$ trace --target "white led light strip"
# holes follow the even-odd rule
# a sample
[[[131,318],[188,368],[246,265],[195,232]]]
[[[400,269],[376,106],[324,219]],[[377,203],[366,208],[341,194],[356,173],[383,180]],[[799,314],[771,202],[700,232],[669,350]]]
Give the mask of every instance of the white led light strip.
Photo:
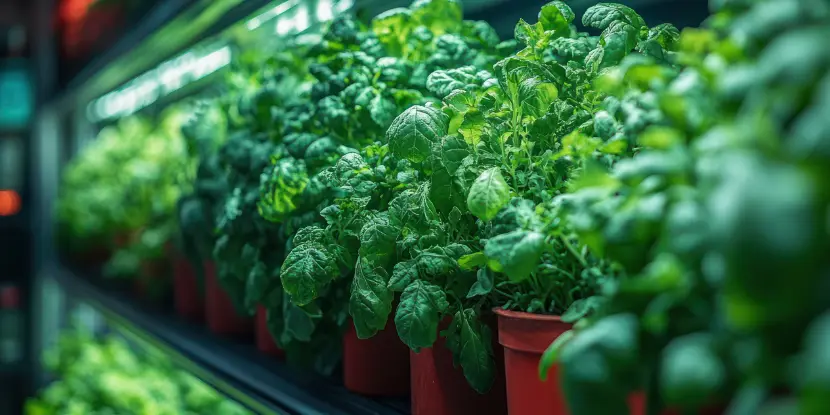
[[[175,58],[163,63],[156,68],[132,80],[122,88],[107,94],[91,102],[87,108],[87,117],[94,122],[130,115],[152,104],[162,97],[178,90],[190,83],[197,81],[214,72],[230,64],[232,56],[231,48],[226,45],[201,52],[189,51]]]

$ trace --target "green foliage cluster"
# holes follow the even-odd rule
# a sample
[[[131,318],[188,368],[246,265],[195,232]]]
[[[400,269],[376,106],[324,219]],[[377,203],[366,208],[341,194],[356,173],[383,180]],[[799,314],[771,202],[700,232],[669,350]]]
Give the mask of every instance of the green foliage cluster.
[[[670,70],[628,60],[604,74],[597,86],[610,94],[594,117],[596,129],[601,118],[607,134],[628,134],[630,123],[637,121],[637,154],[579,184],[572,194],[555,199],[559,220],[578,235],[591,252],[613,262],[620,272],[602,285],[600,305],[569,334],[549,348],[540,371],[556,360],[563,367],[565,391],[574,414],[623,413],[630,392],[647,390],[649,413],[659,413],[665,407],[694,412],[711,405],[727,404],[733,414],[780,413],[820,414],[830,411],[829,386],[826,376],[828,341],[828,252],[830,237],[827,232],[828,186],[827,119],[830,60],[822,40],[830,37],[830,4],[823,1],[737,1],[713,2],[713,13],[704,28],[683,31]],[[626,108],[631,99],[653,103],[647,115],[634,116]]]
[[[51,415],[55,414],[80,415],[191,415],[213,414],[244,415],[250,413],[238,404],[229,400],[194,376],[175,367],[163,354],[146,344],[141,344],[142,352],[137,354],[126,341],[115,335],[99,339],[84,330],[76,329],[62,334],[54,347],[46,352],[44,359],[45,367],[58,378],[35,397],[28,400],[25,407],[25,415]]]
[[[176,204],[184,188],[188,188],[195,161],[189,156],[180,129],[184,116],[180,108],[172,108],[160,116],[158,122],[154,124],[148,119],[136,116],[123,119],[114,125],[105,127],[95,139],[86,145],[64,170],[55,212],[60,234],[72,249],[95,247],[119,247],[108,263],[105,271],[109,276],[120,277],[135,275],[142,261],[162,257],[165,243],[176,233],[175,216]]]

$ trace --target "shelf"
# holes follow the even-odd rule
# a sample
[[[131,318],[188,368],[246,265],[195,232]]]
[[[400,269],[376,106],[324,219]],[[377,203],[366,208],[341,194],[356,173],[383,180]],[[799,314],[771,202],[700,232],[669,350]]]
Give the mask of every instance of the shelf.
[[[106,292],[69,269],[61,269],[54,278],[66,295],[95,308],[111,327],[130,336],[135,336],[167,353],[175,363],[214,387],[222,393],[260,414],[398,415],[409,413],[407,402],[375,400],[352,394],[330,379],[289,367],[284,363],[260,354],[253,345],[213,336],[206,328],[187,323],[162,311],[140,306],[123,294]]]

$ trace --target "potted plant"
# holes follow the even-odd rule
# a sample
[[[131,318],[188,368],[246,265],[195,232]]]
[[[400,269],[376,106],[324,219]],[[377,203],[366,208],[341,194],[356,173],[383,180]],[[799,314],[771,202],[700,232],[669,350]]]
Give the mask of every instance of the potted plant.
[[[384,133],[393,123],[395,115],[415,104],[423,104],[435,96],[428,81],[428,75],[435,70],[470,64],[487,67],[496,61],[500,45],[493,29],[484,23],[462,21],[459,5],[454,0],[415,1],[411,7],[391,10],[373,19],[368,31],[352,20],[336,20],[323,38],[333,45],[346,45],[353,54],[354,65],[344,67],[340,60],[327,57],[332,51],[316,49],[321,63],[310,67],[317,82],[312,86],[311,97],[322,117],[308,120],[301,130],[284,138],[293,147],[307,142],[339,146],[342,155],[323,163],[309,157],[312,145],[305,152],[306,171],[288,176],[288,167],[298,165],[287,157],[275,164],[274,175],[281,178],[308,175],[306,190],[292,203],[325,189],[324,198],[308,208],[297,210],[294,217],[302,217],[309,213],[316,224],[292,232],[291,244],[280,274],[282,286],[293,304],[303,307],[312,306],[335,286],[344,285],[350,291],[343,304],[351,317],[344,338],[344,366],[346,388],[365,394],[406,394],[409,389],[401,370],[378,370],[379,355],[396,365],[407,362],[408,351],[395,336],[396,330],[388,318],[397,295],[385,284],[396,262],[411,255],[408,248],[397,251],[395,244],[402,230],[393,226],[390,204],[400,193],[409,198],[418,188],[424,194],[417,167],[403,157],[394,157],[385,142]],[[281,188],[268,189],[264,210],[286,206],[287,189],[284,183]],[[475,66],[464,69],[470,83],[482,83],[484,79],[475,79]]]

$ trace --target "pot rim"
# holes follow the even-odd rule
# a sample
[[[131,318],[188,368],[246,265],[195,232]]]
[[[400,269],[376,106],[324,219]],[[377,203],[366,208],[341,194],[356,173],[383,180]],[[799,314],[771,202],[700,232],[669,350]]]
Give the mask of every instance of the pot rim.
[[[530,313],[519,311],[507,310],[500,307],[495,307],[491,310],[500,317],[528,320],[543,321],[563,322],[560,315],[553,315]]]

